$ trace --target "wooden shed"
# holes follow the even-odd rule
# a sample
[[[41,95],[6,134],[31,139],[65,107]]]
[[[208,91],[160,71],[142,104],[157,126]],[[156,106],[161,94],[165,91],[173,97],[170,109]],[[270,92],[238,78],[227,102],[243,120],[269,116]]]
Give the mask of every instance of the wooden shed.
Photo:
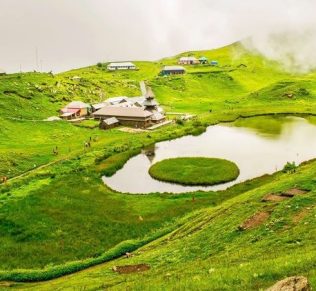
[[[118,63],[110,63],[107,67],[107,68],[109,71],[124,70],[136,70],[136,65],[130,62],[120,62]]]
[[[199,64],[199,59],[198,61],[195,57],[191,56],[189,57],[181,57],[179,60],[178,64],[183,65],[190,65]]]
[[[106,130],[109,129],[113,128],[119,125],[119,120],[115,117],[110,117],[112,118],[108,118],[100,121],[100,123],[99,128],[102,129]]]
[[[165,66],[162,70],[160,74],[164,76],[166,75],[170,75],[183,74],[185,73],[185,68],[181,66]]]

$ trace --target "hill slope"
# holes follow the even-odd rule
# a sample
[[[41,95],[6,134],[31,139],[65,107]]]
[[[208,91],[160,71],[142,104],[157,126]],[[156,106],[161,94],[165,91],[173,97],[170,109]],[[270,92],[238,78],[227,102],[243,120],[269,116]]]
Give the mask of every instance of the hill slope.
[[[233,288],[235,284],[249,288],[264,287],[276,279],[297,270],[310,276],[315,287],[315,274],[307,270],[316,264],[311,257],[314,253],[314,243],[308,238],[313,236],[314,194],[314,163],[309,164],[296,174],[264,177],[242,184],[223,192],[195,193],[195,201],[191,194],[181,195],[154,194],[149,196],[127,195],[116,193],[104,186],[101,180],[103,174],[111,175],[142,149],[159,141],[202,132],[206,126],[223,121],[234,120],[238,117],[279,113],[316,113],[316,74],[295,75],[282,71],[279,65],[247,52],[238,43],[218,50],[182,53],[219,60],[219,67],[198,65],[187,68],[187,74],[183,76],[159,77],[158,73],[163,65],[175,64],[180,55],[155,62],[135,62],[140,71],[122,72],[108,72],[101,66],[92,66],[55,75],[34,73],[16,74],[0,77],[0,176],[5,175],[12,179],[7,185],[0,185],[0,271],[0,278],[15,278],[16,269],[34,269],[65,264],[70,261],[97,258],[121,242],[130,239],[138,241],[147,236],[153,237],[163,229],[172,230],[183,223],[182,216],[197,210],[202,211],[192,215],[171,239],[163,238],[144,248],[144,253],[125,262],[145,262],[151,266],[151,271],[142,275],[130,275],[125,278],[108,270],[113,264],[125,264],[124,260],[107,264],[88,271],[37,288],[49,289],[56,284],[65,288],[74,285],[96,287],[113,285],[117,289],[131,285],[134,289],[155,286],[161,289],[174,285],[180,288],[197,286],[203,288],[208,284]],[[95,102],[117,95],[138,96],[140,92],[138,82],[145,79],[152,87],[157,98],[167,112],[187,112],[197,114],[199,120],[163,127],[153,132],[134,134],[117,130],[101,131],[92,124],[70,124],[66,122],[47,122],[42,120],[58,113],[59,109],[72,100]],[[260,197],[271,191],[283,190],[294,185],[308,188],[311,193],[274,205],[260,203]],[[272,212],[265,224],[249,231],[239,232],[237,226],[256,212],[263,209]],[[310,207],[303,221],[293,222],[294,212]],[[298,262],[296,254],[304,250],[306,263]],[[84,149],[84,141],[93,140],[91,150]],[[266,253],[266,264],[256,259]],[[60,152],[56,157],[51,150],[57,146]],[[272,246],[276,249],[275,254],[269,253]],[[287,256],[290,252],[294,253],[293,258]],[[271,266],[277,261],[276,270]]]
[[[315,217],[316,187],[313,174],[316,169],[316,162],[302,166],[296,174],[279,174],[274,181],[238,196],[214,208],[209,208],[188,217],[185,224],[173,232],[136,251],[132,258],[122,258],[103,265],[98,266],[76,274],[45,283],[26,285],[16,285],[20,288],[26,288],[52,290],[58,288],[66,290],[76,287],[88,290],[97,290],[107,288],[115,290],[169,290],[173,289],[184,290],[256,290],[267,287],[286,276],[297,275],[305,275],[310,279],[312,286],[316,286],[316,247],[314,240],[316,233]],[[294,187],[300,187],[310,192],[280,201],[262,202],[262,198],[269,193],[279,191],[286,191]],[[150,266],[150,270],[143,273],[118,274],[111,270],[113,266],[137,265],[146,264]],[[240,225],[245,225],[243,231]]]

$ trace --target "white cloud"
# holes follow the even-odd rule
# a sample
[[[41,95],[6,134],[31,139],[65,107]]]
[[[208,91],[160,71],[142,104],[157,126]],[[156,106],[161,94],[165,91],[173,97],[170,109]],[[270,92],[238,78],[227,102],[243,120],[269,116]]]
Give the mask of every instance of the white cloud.
[[[43,62],[43,69],[59,71],[91,64],[104,60],[155,59],[188,50],[218,47],[253,35],[251,47],[268,57],[282,62],[287,68],[303,71],[310,70],[316,66],[315,54],[316,48],[316,19],[313,14],[316,9],[316,0],[238,0],[99,0],[0,0],[0,66],[10,71],[18,71],[21,63],[23,70],[33,70],[36,65],[35,48],[38,47],[39,57]]]

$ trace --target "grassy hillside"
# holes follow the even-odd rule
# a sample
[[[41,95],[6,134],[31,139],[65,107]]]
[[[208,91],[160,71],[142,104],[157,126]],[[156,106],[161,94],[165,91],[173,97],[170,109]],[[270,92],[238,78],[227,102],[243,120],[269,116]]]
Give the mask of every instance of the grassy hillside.
[[[100,144],[105,142],[112,142],[112,132],[103,132],[83,128],[79,129],[67,123],[42,123],[43,119],[58,114],[58,110],[72,100],[81,100],[93,103],[116,95],[136,96],[140,95],[139,81],[144,80],[151,84],[159,101],[167,112],[186,112],[199,114],[202,118],[214,120],[211,114],[227,115],[238,114],[242,111],[249,115],[257,111],[276,112],[312,112],[316,109],[314,100],[316,95],[315,74],[311,74],[304,76],[294,76],[282,71],[277,64],[269,62],[261,57],[251,54],[243,49],[239,43],[212,51],[190,52],[183,55],[207,56],[210,60],[215,59],[219,61],[218,68],[204,65],[187,66],[187,74],[183,76],[159,77],[158,74],[161,67],[166,64],[176,64],[178,59],[181,55],[161,60],[157,62],[135,62],[140,70],[127,72],[108,72],[105,66],[94,66],[75,70],[57,75],[33,73],[8,75],[0,77],[0,120],[2,125],[0,131],[2,142],[0,146],[0,160],[3,166],[0,170],[0,175],[6,175],[11,177],[48,162],[56,161],[61,158],[51,154],[54,146],[59,147],[64,156],[72,156],[83,151],[83,144],[91,135],[99,137]]]
[[[295,275],[305,275],[311,280],[312,286],[316,286],[315,259],[316,249],[314,238],[316,234],[315,215],[316,190],[314,175],[316,168],[316,162],[302,166],[296,174],[278,174],[274,180],[234,198],[214,208],[204,209],[187,218],[186,223],[173,232],[134,252],[134,258],[121,258],[76,274],[45,283],[16,285],[16,287],[37,290],[52,290],[58,288],[65,290],[73,288],[83,288],[87,290],[97,290],[107,288],[111,290],[169,290],[173,289],[182,290],[258,290],[269,286],[286,276]],[[262,198],[272,192],[285,191],[293,187],[299,187],[311,191],[306,194],[276,202],[262,202]],[[134,264],[146,264],[150,265],[150,270],[139,274],[119,274],[112,271],[113,266],[133,265]],[[262,221],[252,219],[261,212],[267,214]],[[255,221],[243,230],[239,227],[250,219]]]
[[[213,287],[224,286],[228,289],[237,284],[247,287],[265,286],[277,278],[294,271],[297,264],[299,272],[308,274],[308,270],[294,257],[288,259],[288,267],[283,264],[289,253],[286,246],[290,245],[293,254],[306,250],[305,258],[309,267],[315,263],[310,258],[314,251],[313,245],[306,235],[312,235],[312,211],[308,211],[307,223],[289,224],[285,237],[296,243],[278,242],[279,229],[261,226],[248,232],[237,232],[236,227],[249,215],[265,206],[260,201],[260,196],[269,191],[276,191],[295,184],[314,189],[313,178],[314,164],[306,165],[298,174],[266,177],[242,184],[223,192],[195,193],[195,203],[191,194],[180,195],[154,194],[149,196],[127,195],[113,192],[102,184],[101,176],[112,174],[141,149],[156,142],[190,134],[199,134],[209,125],[224,121],[234,120],[238,117],[276,113],[316,113],[316,74],[295,75],[282,71],[279,65],[245,51],[239,43],[216,50],[199,52],[188,52],[180,55],[203,56],[219,61],[219,67],[198,65],[187,68],[187,73],[183,76],[160,77],[158,73],[163,65],[175,64],[179,56],[163,59],[156,62],[135,62],[140,70],[127,72],[107,72],[104,65],[87,67],[55,75],[34,73],[16,74],[0,77],[0,177],[5,175],[12,179],[5,185],[0,185],[0,269],[12,274],[15,269],[34,269],[63,264],[69,261],[97,258],[121,242],[129,239],[140,240],[163,229],[174,229],[179,225],[185,223],[175,238],[162,244],[160,240],[145,248],[145,254],[132,258],[128,263],[139,260],[149,263],[152,267],[151,271],[145,274],[140,284],[138,275],[119,276],[108,269],[114,262],[77,275],[68,280],[61,279],[55,283],[63,288],[73,284],[93,286],[97,288],[105,284],[137,288],[147,289],[142,285],[155,286],[161,289],[174,285],[180,288],[198,286],[202,288],[214,278]],[[87,123],[47,122],[43,120],[50,116],[57,115],[60,108],[72,100],[95,102],[117,95],[140,96],[139,82],[145,79],[152,87],[158,100],[167,112],[184,112],[198,114],[198,122],[189,121],[184,124],[173,124],[154,131],[134,134],[113,129],[108,131],[101,131]],[[301,209],[301,205],[313,207],[313,191],[306,196],[295,198],[275,206],[269,221],[290,220],[291,214],[285,215],[282,209]],[[259,130],[280,130],[280,125],[273,120],[262,119],[262,123],[240,121],[240,126],[255,128]],[[275,258],[268,252],[265,263],[256,259],[266,253],[277,243]],[[184,221],[180,218],[193,211],[201,211]],[[92,148],[85,151],[83,144],[91,138]],[[248,264],[241,268],[238,280],[233,277],[245,260]],[[201,228],[188,233],[184,230],[202,224]],[[55,146],[60,150],[57,156],[51,152]],[[37,286],[44,289],[52,288],[53,284]],[[280,262],[274,270],[271,266],[274,260]],[[297,243],[297,239],[303,232],[307,234]],[[212,222],[206,217],[218,217]],[[87,282],[93,276],[93,282]]]

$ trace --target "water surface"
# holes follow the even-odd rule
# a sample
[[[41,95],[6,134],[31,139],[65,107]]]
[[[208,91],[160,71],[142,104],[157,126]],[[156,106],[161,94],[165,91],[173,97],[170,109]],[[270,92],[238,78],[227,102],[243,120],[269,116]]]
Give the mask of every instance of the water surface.
[[[286,163],[293,161],[297,164],[316,157],[316,126],[310,123],[306,119],[294,117],[257,117],[255,118],[241,119],[233,123],[221,124],[208,127],[206,132],[198,136],[186,136],[174,140],[157,143],[153,148],[145,150],[140,154],[130,159],[121,170],[111,177],[103,177],[103,181],[112,189],[122,192],[146,194],[156,192],[162,192],[179,193],[200,190],[223,190],[237,183],[277,171],[283,168]],[[212,157],[228,159],[236,163],[241,171],[239,177],[234,181],[214,186],[184,186],[155,180],[148,174],[148,170],[152,164],[164,159],[177,157]]]

